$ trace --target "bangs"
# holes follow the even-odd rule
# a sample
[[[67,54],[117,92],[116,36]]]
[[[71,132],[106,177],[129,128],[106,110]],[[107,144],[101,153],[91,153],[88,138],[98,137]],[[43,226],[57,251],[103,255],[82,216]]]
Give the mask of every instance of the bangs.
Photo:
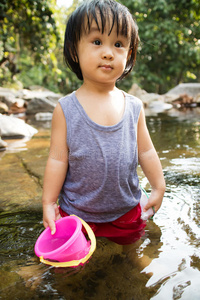
[[[89,33],[90,32],[93,21],[96,23],[98,30],[103,34],[108,28],[108,35],[110,35],[114,27],[116,29],[117,33],[117,35],[121,35],[127,37],[130,35],[130,27],[129,29],[130,17],[126,13],[119,9],[119,3],[118,5],[114,5],[111,7],[107,5],[106,4],[106,0],[104,4],[105,5],[98,4],[94,7],[91,7],[87,12],[85,16],[83,29],[85,33]]]

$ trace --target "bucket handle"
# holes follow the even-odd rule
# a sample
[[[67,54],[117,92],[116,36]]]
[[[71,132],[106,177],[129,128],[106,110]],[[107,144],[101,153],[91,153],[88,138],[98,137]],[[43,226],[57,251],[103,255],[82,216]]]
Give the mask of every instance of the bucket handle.
[[[80,265],[78,264],[83,264],[91,257],[94,252],[96,248],[96,239],[94,233],[91,228],[85,221],[80,218],[76,216],[78,218],[79,218],[86,231],[91,242],[91,245],[89,253],[83,258],[79,260],[75,260],[66,262],[57,262],[46,260],[42,257],[44,256],[40,256],[40,262],[42,262],[42,263],[56,267],[74,267]],[[76,215],[71,215],[74,216]]]

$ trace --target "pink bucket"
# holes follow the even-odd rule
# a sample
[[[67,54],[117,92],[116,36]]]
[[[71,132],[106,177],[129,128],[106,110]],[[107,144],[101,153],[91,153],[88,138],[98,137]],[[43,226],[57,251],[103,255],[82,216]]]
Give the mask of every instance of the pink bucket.
[[[49,227],[44,230],[37,240],[35,246],[35,254],[39,257],[48,261],[59,262],[67,262],[76,260],[76,261],[81,259],[87,256],[90,250],[90,241],[87,241],[82,231],[82,224],[81,219],[75,216],[67,216],[56,221],[56,234],[52,235]]]

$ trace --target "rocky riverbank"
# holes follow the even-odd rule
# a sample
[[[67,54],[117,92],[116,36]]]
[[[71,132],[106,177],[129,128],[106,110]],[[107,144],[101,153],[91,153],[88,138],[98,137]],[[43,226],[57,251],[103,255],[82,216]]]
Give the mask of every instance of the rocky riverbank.
[[[26,123],[26,119],[31,115],[38,121],[47,120],[51,120],[53,111],[59,98],[64,95],[57,94],[42,87],[35,86],[28,89],[16,90],[4,88],[0,88],[0,150],[6,149],[7,144],[3,139],[11,138],[32,137],[38,131]],[[200,106],[200,83],[188,83],[178,85],[167,93],[163,95],[152,93],[148,93],[140,88],[138,85],[134,84],[130,90],[129,93],[139,98],[143,101],[146,112],[147,115],[156,114],[173,108],[178,109],[184,107],[194,108]]]

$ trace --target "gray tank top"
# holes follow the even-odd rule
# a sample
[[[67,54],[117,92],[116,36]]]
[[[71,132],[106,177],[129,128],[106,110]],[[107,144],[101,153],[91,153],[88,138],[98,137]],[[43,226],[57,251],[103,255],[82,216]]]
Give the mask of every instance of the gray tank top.
[[[141,196],[141,192],[137,172],[138,159],[137,138],[137,124],[142,105],[142,102],[137,98],[128,94],[124,93],[125,99],[125,109],[124,114],[120,122],[112,126],[102,126],[92,121],[88,116],[76,97],[75,92],[60,99],[59,102],[65,115],[67,127],[67,143],[69,150],[69,164],[66,178],[59,196],[59,204],[62,209],[69,214],[74,214],[82,218],[88,222],[107,222],[115,220],[127,212],[138,204]]]

